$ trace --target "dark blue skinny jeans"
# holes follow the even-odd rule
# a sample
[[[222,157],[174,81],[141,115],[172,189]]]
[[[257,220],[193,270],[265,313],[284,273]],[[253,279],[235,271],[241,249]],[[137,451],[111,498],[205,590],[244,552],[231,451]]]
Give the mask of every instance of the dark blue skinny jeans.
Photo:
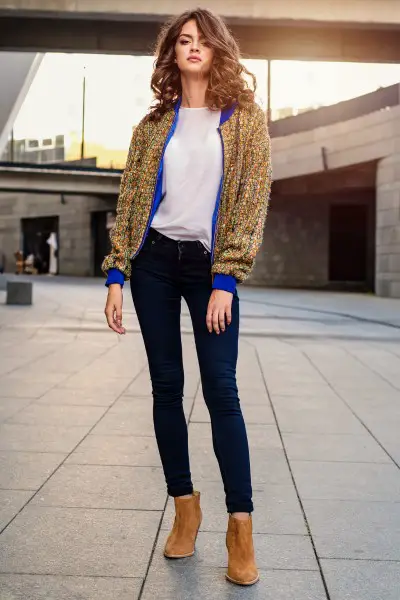
[[[236,368],[238,353],[239,315],[239,300],[236,293],[233,298],[231,324],[222,334],[209,333],[206,326],[206,313],[211,291],[211,263],[210,254],[200,242],[176,242],[151,229],[142,250],[132,262],[131,288],[133,300],[143,337],[148,359],[154,399],[153,412],[155,432],[169,494],[174,497],[193,493],[193,487],[189,463],[188,434],[183,407],[184,376],[180,324],[182,296],[187,303],[192,321],[201,377],[203,393],[210,415],[214,450],[219,464],[224,486],[228,512],[252,512],[253,508],[248,439],[239,401],[236,380]]]

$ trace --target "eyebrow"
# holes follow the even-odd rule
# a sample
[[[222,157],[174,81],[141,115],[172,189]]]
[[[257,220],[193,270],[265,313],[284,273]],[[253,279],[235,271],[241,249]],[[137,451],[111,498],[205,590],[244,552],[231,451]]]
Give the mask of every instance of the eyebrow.
[[[181,37],[186,37],[191,39],[192,40],[193,40],[193,36],[190,34],[182,33],[178,36]],[[202,34],[200,34],[199,37],[199,39],[205,39],[205,36]]]

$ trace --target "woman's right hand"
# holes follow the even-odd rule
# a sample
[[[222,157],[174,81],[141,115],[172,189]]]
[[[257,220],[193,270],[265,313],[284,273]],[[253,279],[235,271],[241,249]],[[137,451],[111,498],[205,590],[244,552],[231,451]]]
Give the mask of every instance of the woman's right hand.
[[[125,334],[126,330],[122,325],[122,313],[123,297],[122,286],[118,283],[113,284],[109,284],[108,293],[105,310],[105,313],[108,325],[112,330],[120,334]]]

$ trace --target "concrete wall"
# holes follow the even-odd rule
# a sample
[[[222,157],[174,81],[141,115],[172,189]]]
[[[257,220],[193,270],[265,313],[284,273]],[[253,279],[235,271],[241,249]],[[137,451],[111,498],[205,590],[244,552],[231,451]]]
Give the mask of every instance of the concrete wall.
[[[256,285],[292,287],[308,287],[323,288],[329,285],[328,269],[329,261],[329,209],[332,203],[368,203],[373,208],[374,193],[353,193],[333,195],[273,196],[266,226],[264,243],[256,261],[256,265],[248,284]],[[60,194],[14,193],[0,192],[0,252],[5,253],[7,271],[14,270],[14,252],[21,247],[21,219],[29,217],[59,216],[59,272],[66,275],[89,276],[93,274],[93,241],[91,235],[91,213],[95,211],[115,209],[116,199],[103,199],[93,196],[66,196],[66,204],[62,204]],[[370,233],[370,264],[373,269],[374,241],[374,231]]]
[[[15,264],[14,252],[21,247],[21,218],[59,216],[59,270],[61,274],[70,275],[89,276],[93,274],[93,246],[91,236],[91,212],[115,208],[116,200],[98,198],[94,196],[67,196],[65,205],[61,203],[61,198],[59,194],[16,193],[0,192],[0,253],[5,254],[6,270],[12,272]]]
[[[400,151],[400,105],[351,120],[284,137],[272,139],[273,175],[275,180],[279,180],[318,172],[324,170],[321,149],[326,148],[327,165],[330,170],[380,159]]]
[[[328,167],[333,169],[375,161],[379,161],[376,186],[376,261],[375,284],[376,293],[381,296],[400,297],[400,105],[354,119],[309,131],[274,139],[272,143],[273,171],[274,180],[278,181],[319,172],[323,170],[323,163],[321,149],[325,148]],[[271,259],[266,258],[264,272],[268,277],[273,271],[270,266]],[[262,275],[256,277],[256,281],[262,281]],[[276,264],[281,262],[276,258]]]
[[[369,237],[368,260],[369,268],[368,279],[373,285],[375,244],[374,190],[333,195],[272,196],[271,205],[267,220],[263,245],[257,258],[254,270],[249,280],[250,284],[267,286],[323,288],[329,286],[329,220],[330,206],[334,204],[366,204],[369,208]]]
[[[377,195],[376,199],[377,219],[377,233],[376,258],[377,262],[376,275],[376,293],[381,296],[394,297],[400,298],[400,153],[391,156],[380,161],[377,173]]]
[[[400,24],[400,12],[397,8],[397,0],[354,0],[347,2],[336,0],[253,0],[207,0],[200,5],[207,7],[226,17],[243,19],[287,21],[300,20],[313,22],[378,24],[395,26]],[[198,0],[148,0],[144,2],[140,0],[76,0],[72,2],[63,0],[0,0],[0,10],[5,9],[28,12],[41,11],[46,11],[54,13],[84,14],[103,13],[117,15],[155,15],[178,14],[190,8],[196,8],[199,4]]]

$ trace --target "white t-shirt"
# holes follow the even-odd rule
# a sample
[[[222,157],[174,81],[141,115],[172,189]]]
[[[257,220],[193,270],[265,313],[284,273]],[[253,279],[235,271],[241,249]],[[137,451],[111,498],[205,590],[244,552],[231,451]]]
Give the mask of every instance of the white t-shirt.
[[[212,219],[221,179],[223,164],[222,145],[218,129],[221,115],[220,111],[212,111],[207,108],[180,108],[176,129],[165,151],[163,171],[163,192],[165,196],[154,217],[152,227],[169,238],[180,241],[200,241],[211,252],[212,240]]]

